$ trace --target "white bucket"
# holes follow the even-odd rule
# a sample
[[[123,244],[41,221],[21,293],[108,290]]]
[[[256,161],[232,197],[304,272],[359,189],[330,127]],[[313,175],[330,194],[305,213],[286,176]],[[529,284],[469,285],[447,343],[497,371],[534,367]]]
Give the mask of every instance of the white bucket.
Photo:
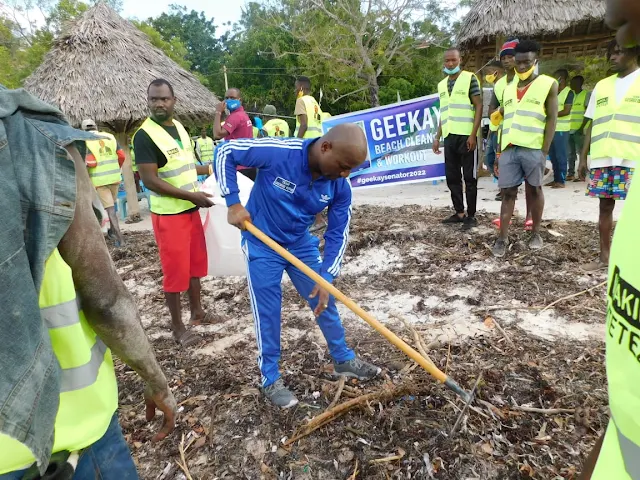
[[[246,276],[246,270],[244,258],[241,248],[241,231],[227,222],[227,207],[224,199],[221,194],[214,175],[211,175],[201,186],[201,191],[212,194],[214,205],[207,209],[200,209],[200,213],[203,224],[208,258],[208,275],[217,277],[226,276]],[[237,172],[237,180],[240,192],[240,200],[242,205],[246,205],[254,182]]]

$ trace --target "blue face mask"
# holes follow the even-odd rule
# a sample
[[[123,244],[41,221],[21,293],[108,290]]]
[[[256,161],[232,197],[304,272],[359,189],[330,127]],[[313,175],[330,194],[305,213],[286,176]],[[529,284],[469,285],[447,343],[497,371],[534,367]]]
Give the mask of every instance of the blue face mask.
[[[232,112],[238,109],[241,105],[241,101],[237,99],[226,99],[225,101],[226,105],[230,112]]]
[[[445,67],[444,68],[443,70],[445,74],[450,75],[454,75],[458,73],[461,69],[460,65],[459,65],[453,69],[449,69]]]

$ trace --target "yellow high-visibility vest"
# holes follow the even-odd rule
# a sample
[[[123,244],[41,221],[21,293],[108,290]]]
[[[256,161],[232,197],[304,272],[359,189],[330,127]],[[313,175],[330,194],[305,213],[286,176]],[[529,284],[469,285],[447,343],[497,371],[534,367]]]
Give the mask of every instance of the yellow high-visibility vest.
[[[635,480],[640,478],[640,413],[640,258],[636,243],[640,233],[640,185],[632,183],[619,220],[617,224],[611,248],[607,294],[606,360],[609,399],[611,417],[596,466],[591,480]],[[615,98],[615,91],[610,94]]]
[[[556,128],[556,132],[569,132],[571,123],[571,114],[563,117],[558,117],[557,122]],[[570,87],[566,86],[558,95],[558,112],[562,111],[568,96],[571,91]]]
[[[131,160],[132,164],[132,168],[133,172],[138,172],[138,168],[136,163],[135,160],[135,153],[134,148],[132,143],[129,147],[130,149]]]
[[[190,137],[185,129],[177,120],[172,120],[179,134],[181,145],[161,126],[148,117],[139,129],[145,131],[167,159],[166,165],[158,169],[158,177],[175,187],[187,191],[194,192],[198,190],[197,182],[196,163]],[[188,201],[158,194],[151,190],[150,201],[150,209],[152,213],[161,214],[178,214],[196,207],[193,203]]]
[[[86,141],[86,145],[89,150],[94,156],[97,162],[97,167],[87,169],[95,187],[120,183],[121,179],[120,167],[118,162],[117,149],[117,142],[115,138],[112,134],[105,132],[97,132],[99,136],[109,137],[105,139]]]
[[[579,129],[582,125],[586,111],[587,103],[586,105],[587,93],[589,93],[585,90],[582,90],[579,94],[575,94],[574,99],[572,106],[570,118],[570,131],[575,131]]]
[[[471,135],[473,128],[475,108],[469,97],[469,92],[472,78],[476,76],[472,73],[467,71],[461,71],[450,94],[448,90],[448,77],[442,80],[438,85],[438,90],[440,102],[440,109],[442,133],[444,139],[450,134],[461,135]]]
[[[598,82],[594,93],[596,106],[592,125],[590,151],[591,159],[611,157],[621,158],[631,163],[640,162],[640,76],[629,89],[620,103],[617,101],[615,89],[617,74]]]
[[[547,118],[545,107],[545,102],[555,79],[545,75],[535,78],[521,100],[517,100],[517,81],[513,82],[506,87],[503,98],[504,118],[501,145],[503,151],[509,144],[534,149],[541,149],[544,142],[544,134]]]
[[[71,270],[56,248],[46,262],[43,280],[39,296],[39,302],[42,319],[48,329],[52,347],[61,368],[59,409],[56,416],[53,452],[81,450],[98,441],[106,432],[118,405],[118,391],[113,363],[110,351],[89,325],[78,305]],[[0,433],[0,475],[28,467],[36,461],[30,450],[20,442]]]
[[[498,106],[502,105],[503,101],[504,90],[506,89],[508,80],[506,75],[505,75],[499,79],[494,86],[494,93],[498,101]],[[489,124],[489,131],[497,132],[500,127],[502,123],[495,125],[491,121]]]
[[[290,137],[290,130],[289,126],[285,120],[276,118],[268,120],[264,125],[264,129],[269,137]]]
[[[214,148],[214,144],[212,139],[208,137],[204,138],[200,138],[197,140],[199,147],[200,154],[200,158],[202,162],[212,162],[213,160]]]
[[[307,121],[307,128],[303,138],[316,138],[323,135],[322,126],[322,112],[319,105],[313,96],[309,95],[301,97],[304,102],[306,111]],[[298,118],[296,116],[296,128],[294,134],[297,137],[300,126]]]

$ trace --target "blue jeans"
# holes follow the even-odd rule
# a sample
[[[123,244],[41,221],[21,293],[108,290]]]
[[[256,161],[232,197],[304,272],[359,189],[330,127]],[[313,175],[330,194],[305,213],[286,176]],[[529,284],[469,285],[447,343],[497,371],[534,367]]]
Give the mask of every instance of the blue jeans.
[[[82,451],[74,475],[73,480],[88,480],[92,479],[109,480],[138,480],[138,475],[127,444],[123,436],[116,412],[105,434],[96,442]],[[0,480],[20,480],[24,474],[25,470],[0,475]]]
[[[490,132],[490,136],[488,140],[485,155],[485,164],[491,174],[495,176],[494,173],[494,166],[496,158],[498,146],[498,132]]]
[[[252,309],[258,350],[258,363],[262,377],[261,383],[264,388],[281,378],[279,370],[281,322],[282,292],[281,281],[285,270],[299,294],[307,301],[312,310],[318,305],[318,297],[308,298],[316,283],[264,244],[242,239],[242,247],[247,265],[247,278]],[[327,342],[331,356],[337,363],[354,359],[355,354],[346,344],[345,336],[334,298],[330,297],[327,308],[316,320]],[[318,249],[318,238],[310,236],[309,241],[287,250],[319,274],[323,262]]]
[[[568,163],[569,143],[569,132],[556,132],[553,139],[549,153],[550,158],[553,168],[554,178],[554,182],[564,184],[566,179]]]

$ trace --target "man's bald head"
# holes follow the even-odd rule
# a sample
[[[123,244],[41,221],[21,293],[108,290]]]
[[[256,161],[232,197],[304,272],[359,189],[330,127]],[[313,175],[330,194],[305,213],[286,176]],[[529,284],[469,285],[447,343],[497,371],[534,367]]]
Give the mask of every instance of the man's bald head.
[[[318,172],[323,176],[329,179],[334,180],[342,177],[347,178],[351,172],[352,169],[356,168],[366,160],[368,148],[366,138],[361,128],[354,124],[341,124],[332,128],[322,137],[315,143],[313,151],[314,158]]]

